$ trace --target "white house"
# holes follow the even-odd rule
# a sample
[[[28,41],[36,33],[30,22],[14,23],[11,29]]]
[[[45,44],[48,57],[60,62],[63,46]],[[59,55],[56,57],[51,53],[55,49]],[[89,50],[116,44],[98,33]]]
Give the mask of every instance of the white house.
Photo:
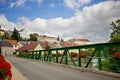
[[[39,35],[38,37],[37,35],[37,40],[40,41],[44,42],[45,41],[52,43],[57,42],[58,42],[58,39],[57,38],[44,35]]]
[[[73,42],[77,44],[82,45],[90,44],[90,41],[87,39],[70,39],[69,41]]]

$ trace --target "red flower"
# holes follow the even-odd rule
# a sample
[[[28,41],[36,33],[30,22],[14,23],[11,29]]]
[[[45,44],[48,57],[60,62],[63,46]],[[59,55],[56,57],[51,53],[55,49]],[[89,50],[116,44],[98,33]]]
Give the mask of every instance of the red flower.
[[[70,57],[77,57],[77,54],[79,53],[73,52],[71,52]]]
[[[4,78],[0,78],[0,80],[4,80]]]
[[[120,52],[115,52],[114,54],[116,58],[120,58]]]
[[[78,53],[78,57],[82,58],[86,58],[88,54],[88,53],[84,51],[82,52],[79,54]]]
[[[4,80],[5,77],[9,76],[11,79],[12,75],[11,70],[11,65],[5,60],[4,56],[0,55],[0,80]]]

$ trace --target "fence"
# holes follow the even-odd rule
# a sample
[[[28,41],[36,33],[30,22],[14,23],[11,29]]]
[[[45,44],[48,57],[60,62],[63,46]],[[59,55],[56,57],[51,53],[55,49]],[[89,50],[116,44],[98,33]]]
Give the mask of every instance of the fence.
[[[105,70],[107,71],[118,72],[119,74],[120,70],[120,42],[116,42],[114,43],[106,43],[94,44],[78,46],[62,48],[58,48],[45,50],[27,51],[23,51],[19,52],[19,57],[29,58],[31,59],[35,59],[48,62],[51,62],[63,64],[76,66],[80,67],[91,68],[99,70]]]

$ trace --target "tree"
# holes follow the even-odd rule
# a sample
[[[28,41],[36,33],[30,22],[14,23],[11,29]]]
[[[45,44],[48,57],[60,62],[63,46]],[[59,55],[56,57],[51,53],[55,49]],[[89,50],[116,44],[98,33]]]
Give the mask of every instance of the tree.
[[[19,41],[20,39],[20,35],[17,29],[15,27],[12,33],[12,36],[11,36],[13,40]]]
[[[47,50],[51,49],[49,48],[51,47],[47,44],[45,48]]]
[[[109,41],[112,42],[120,41],[120,19],[116,20],[116,21],[111,23],[110,25],[111,25],[112,32],[110,36],[111,40]]]
[[[111,26],[112,32],[110,36],[110,41],[108,42],[120,42],[120,19],[117,20],[111,23]],[[111,55],[111,56],[118,65],[120,66],[120,63],[118,63],[119,61],[118,57],[117,59],[118,56],[120,56],[120,54],[117,54],[117,56],[116,55],[116,53],[120,53],[120,47],[114,47],[107,49],[110,51],[108,51]]]
[[[112,32],[111,33],[109,42],[120,42],[120,19],[119,19],[115,21],[110,24],[111,26]],[[120,47],[113,47],[109,49],[108,49],[110,54],[112,54],[117,51],[120,51]]]
[[[59,35],[58,34],[57,40],[60,41]]]
[[[64,42],[64,39],[62,37],[60,42]]]
[[[33,41],[37,41],[37,38],[34,34],[30,34],[30,40]]]

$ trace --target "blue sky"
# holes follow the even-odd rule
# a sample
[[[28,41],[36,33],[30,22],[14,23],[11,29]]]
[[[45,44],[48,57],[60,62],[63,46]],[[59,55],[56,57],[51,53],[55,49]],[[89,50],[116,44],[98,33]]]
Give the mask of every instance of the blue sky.
[[[38,17],[47,19],[52,18],[60,17],[67,18],[72,17],[74,15],[75,9],[72,9],[66,6],[65,5],[64,0],[37,0],[39,1],[35,0],[0,0],[0,12],[1,14],[5,14],[5,15],[8,19],[9,20],[15,22],[16,22],[18,18],[23,16],[27,17],[31,19],[34,19]],[[96,0],[92,1],[88,0],[89,1],[91,2],[87,4],[84,4],[83,6],[79,7],[80,10],[85,6],[89,6],[100,2],[105,0]],[[14,4],[13,6],[11,5]]]
[[[120,5],[120,1],[118,0],[0,0],[0,23],[3,27],[5,29],[11,29],[11,30],[15,27],[18,29],[26,28],[29,32],[35,32],[41,34],[41,35],[58,36],[58,33],[62,38],[66,39],[77,38],[86,38],[93,42],[105,42],[109,40],[109,35],[111,31],[110,28],[110,23],[115,20],[119,18],[120,18],[120,14],[119,16],[120,8],[119,10]],[[95,37],[90,37],[90,36],[94,36]]]

